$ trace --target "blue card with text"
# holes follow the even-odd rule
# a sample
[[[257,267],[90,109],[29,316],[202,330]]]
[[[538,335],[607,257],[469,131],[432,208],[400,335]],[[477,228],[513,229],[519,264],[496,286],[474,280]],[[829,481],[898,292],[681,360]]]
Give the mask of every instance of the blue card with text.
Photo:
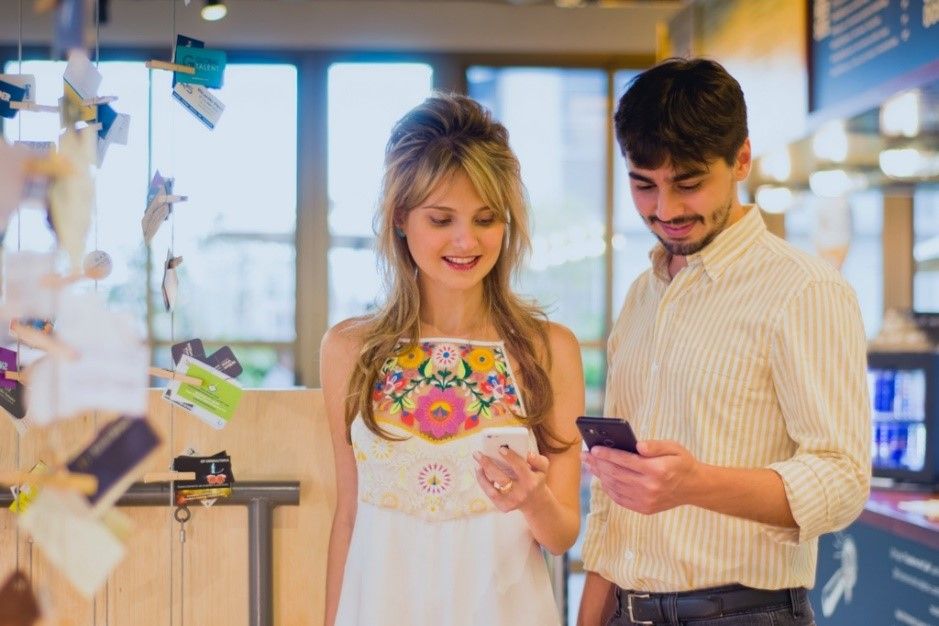
[[[175,63],[195,68],[196,74],[174,73],[174,83],[185,83],[199,85],[209,88],[218,89],[222,87],[223,81],[224,69],[227,62],[227,54],[221,50],[206,48],[204,42],[178,34],[174,58]]]
[[[0,117],[7,118],[13,118],[18,111],[10,106],[10,102],[23,102],[27,93],[26,89],[5,81],[0,80],[0,91],[6,94],[7,98],[0,98]]]

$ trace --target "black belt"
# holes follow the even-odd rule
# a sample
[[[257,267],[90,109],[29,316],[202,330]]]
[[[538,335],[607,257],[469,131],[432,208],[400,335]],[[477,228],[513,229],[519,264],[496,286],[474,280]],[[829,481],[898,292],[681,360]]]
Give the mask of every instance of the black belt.
[[[751,588],[740,585],[733,585],[724,587],[672,593],[647,593],[617,589],[620,605],[633,623],[640,624],[669,623],[669,612],[680,620],[706,619],[736,613],[740,613],[773,606],[791,606],[793,590],[805,593],[803,589],[763,590]],[[668,609],[674,605],[674,613]]]

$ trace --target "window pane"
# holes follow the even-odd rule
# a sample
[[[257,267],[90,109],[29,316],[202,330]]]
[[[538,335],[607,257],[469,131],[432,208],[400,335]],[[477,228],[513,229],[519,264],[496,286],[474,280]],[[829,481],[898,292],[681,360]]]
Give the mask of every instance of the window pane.
[[[333,237],[343,237],[344,250],[329,254],[329,323],[333,324],[349,316],[363,314],[380,296],[372,247],[374,213],[377,205],[383,165],[384,151],[392,126],[408,111],[430,95],[432,88],[432,67],[421,63],[335,63],[328,70],[328,159],[329,231]]]
[[[919,187],[914,196],[914,259],[915,263],[913,297],[915,311],[939,313],[939,187]]]
[[[372,248],[332,247],[329,252],[328,258],[329,274],[329,297],[330,325],[347,318],[360,315],[372,309],[376,306],[381,289],[380,281],[376,271],[376,257]]]
[[[648,254],[657,241],[637,212],[632,200],[625,162],[618,145],[614,140],[612,159],[614,171],[614,233],[612,239],[613,255],[614,255],[612,312],[614,323],[625,298],[626,294],[633,280],[650,266]],[[628,82],[638,74],[638,70],[622,70],[615,73],[615,93],[618,99],[625,92]]]
[[[214,130],[209,130],[172,98],[171,74],[153,71],[153,167],[175,180],[174,192],[187,196],[189,201],[175,204],[174,214],[151,241],[153,298],[158,312],[154,319],[154,336],[159,339],[170,339],[170,316],[163,313],[159,285],[168,248],[185,260],[179,269],[180,291],[175,317],[175,338],[197,336],[203,339],[293,341],[295,337],[295,263],[294,234],[296,221],[297,85],[296,68],[291,65],[265,64],[230,64],[226,67],[224,88],[214,94],[225,103],[225,110]],[[145,188],[139,188],[132,197],[144,198]]]
[[[879,330],[883,319],[882,218],[882,198],[879,191],[871,190],[852,194],[847,200],[850,210],[850,244],[841,269],[844,277],[857,293],[867,336],[874,337]],[[802,192],[785,215],[786,239],[801,249],[817,255],[815,239],[821,211],[829,210],[832,200],[820,198],[810,193]]]
[[[198,254],[193,254],[176,270],[180,285],[172,328],[170,315],[164,313],[160,289],[162,278],[161,264],[165,259],[155,255],[151,283],[155,294],[156,315],[153,320],[154,337],[164,340],[174,337],[252,341],[293,341],[295,337],[294,319],[295,311],[294,293],[296,256],[293,243],[268,242],[251,235],[241,236],[210,235],[200,238]],[[179,248],[179,238],[177,234],[177,255]]]
[[[606,357],[605,350],[592,348],[582,348],[582,355],[586,395],[585,408],[586,413],[590,415],[602,415],[604,402]]]
[[[141,224],[151,166],[176,180],[175,192],[189,197],[189,202],[176,203],[173,216],[160,229],[151,243],[150,286],[155,340],[186,335],[209,339],[294,341],[296,182],[296,69],[290,65],[228,65],[223,89],[216,93],[227,107],[215,130],[210,131],[171,98],[171,74],[146,70],[142,63],[102,62],[100,95],[118,95],[114,108],[131,116],[128,146],[112,145],[96,178],[97,218],[88,235],[87,249],[99,248],[112,255],[113,273],[97,286],[113,309],[126,309],[142,322],[146,319],[148,248],[143,245]],[[20,220],[14,217],[6,243],[8,249],[49,249],[54,243],[41,211],[23,210]],[[7,138],[37,141],[55,141],[59,132],[57,115],[22,113],[4,128]],[[169,247],[185,261],[179,269],[180,282],[175,331],[171,333],[169,316],[162,312],[160,288],[162,265]],[[34,61],[23,64],[23,73],[36,74],[38,101],[52,103],[61,93],[64,62]],[[6,72],[18,72],[17,63],[9,63]]]
[[[531,205],[533,250],[531,261],[521,277],[519,290],[536,298],[546,308],[550,318],[571,327],[581,340],[595,340],[603,337],[604,267],[604,209],[606,112],[606,74],[602,70],[582,69],[471,67],[467,73],[469,95],[482,102],[509,129],[511,145],[519,158]]]
[[[430,94],[432,86],[432,71],[429,65],[414,63],[393,64],[371,63],[338,63],[330,66],[328,73],[328,162],[329,222],[330,234],[338,235],[371,236],[373,219],[381,180],[384,151],[393,124]]]

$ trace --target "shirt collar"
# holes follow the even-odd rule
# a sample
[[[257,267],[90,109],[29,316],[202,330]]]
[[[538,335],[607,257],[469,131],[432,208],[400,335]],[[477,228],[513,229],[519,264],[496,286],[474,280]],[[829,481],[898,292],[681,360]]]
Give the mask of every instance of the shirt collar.
[[[717,280],[736,259],[753,244],[766,229],[765,224],[758,208],[754,205],[745,205],[746,213],[738,222],[727,228],[702,250],[688,257],[689,266],[701,264],[712,280]],[[654,275],[668,284],[671,280],[667,267],[672,256],[660,242],[649,252]]]

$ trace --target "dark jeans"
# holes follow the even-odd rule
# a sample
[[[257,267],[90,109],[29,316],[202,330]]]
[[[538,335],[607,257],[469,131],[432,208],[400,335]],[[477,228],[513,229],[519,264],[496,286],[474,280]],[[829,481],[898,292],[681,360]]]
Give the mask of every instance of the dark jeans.
[[[815,626],[814,615],[805,589],[799,588],[789,591],[790,600],[784,604],[769,605],[750,610],[733,613],[726,613],[722,616],[691,620],[673,619],[654,623],[658,626]],[[627,609],[627,592],[617,588],[618,608],[606,626],[634,626],[639,623],[631,621]]]

